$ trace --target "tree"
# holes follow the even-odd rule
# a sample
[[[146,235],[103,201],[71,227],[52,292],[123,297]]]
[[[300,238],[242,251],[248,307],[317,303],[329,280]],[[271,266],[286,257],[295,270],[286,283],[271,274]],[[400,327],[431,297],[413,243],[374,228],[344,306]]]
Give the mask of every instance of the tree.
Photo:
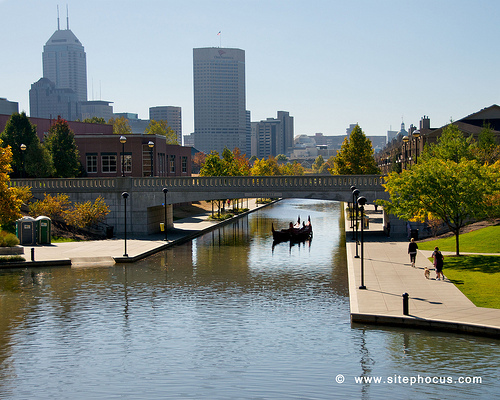
[[[205,157],[205,161],[200,171],[200,176],[224,176],[224,166],[222,161],[217,151],[211,151],[211,153]]]
[[[279,165],[279,169],[280,175],[284,175],[295,176],[304,175],[304,168],[299,162],[295,161],[292,162],[294,163],[287,162],[289,163]]]
[[[469,160],[465,158],[458,162],[434,157],[420,161],[410,169],[405,170],[400,173],[392,172],[386,177],[385,189],[390,194],[390,201],[378,201],[385,207],[387,211],[407,220],[418,220],[423,222],[430,214],[432,218],[442,220],[455,235],[456,243],[456,254],[459,255],[459,233],[461,228],[470,221],[498,215],[498,203],[491,200],[500,192],[500,169],[498,164],[493,166],[481,165],[475,160]]]
[[[332,174],[337,174],[342,175],[349,174],[379,174],[380,172],[374,157],[374,151],[370,140],[366,137],[364,133],[358,125],[356,125],[352,132],[344,141],[340,150],[334,158],[334,167],[329,170]]]
[[[90,118],[86,118],[82,121],[85,123],[106,124],[106,122],[103,117],[98,117],[94,116]]]
[[[79,153],[76,144],[73,131],[70,128],[67,121],[59,117],[58,117],[57,121],[50,127],[48,135],[45,142],[52,156],[55,170],[54,176],[61,178],[76,177],[80,171]]]
[[[132,130],[129,123],[128,119],[124,117],[116,117],[118,118],[113,118],[109,119],[108,124],[114,125],[113,126],[113,134],[122,135],[132,134]]]
[[[36,126],[32,125],[24,112],[13,114],[7,123],[4,130],[0,136],[4,146],[10,146],[12,153],[12,161],[11,165],[13,172],[11,177],[21,177],[25,176],[32,177],[50,177],[54,172],[53,162],[50,154],[47,150],[41,143],[36,132]],[[26,150],[21,150],[22,143],[26,146]]]
[[[261,160],[257,159],[254,163],[251,169],[251,175],[256,176],[276,176],[281,175],[280,170],[275,157],[269,156],[267,160],[263,157]]]
[[[161,120],[157,121],[151,119],[144,133],[147,134],[151,134],[156,135],[165,136],[167,144],[178,144],[176,132],[173,129],[169,127],[166,120]]]
[[[483,164],[492,164],[499,160],[500,160],[500,145],[497,144],[493,131],[489,125],[482,128],[477,141],[472,146],[472,151],[475,157]]]
[[[21,217],[20,209],[23,202],[27,201],[28,198],[31,197],[30,188],[24,187],[12,187],[9,185],[10,179],[9,174],[12,170],[11,166],[12,154],[10,146],[4,147],[1,138],[0,140],[0,226],[7,224]]]
[[[424,161],[433,158],[438,158],[442,160],[449,160],[459,163],[463,158],[470,160],[474,159],[475,157],[473,153],[471,145],[473,142],[472,136],[466,137],[464,135],[455,124],[450,123],[443,129],[442,134],[438,137],[437,142],[432,144],[426,148],[419,159]]]
[[[312,169],[315,173],[319,173],[321,168],[325,162],[323,157],[322,155],[318,155],[318,156],[315,160],[315,161],[312,165]]]

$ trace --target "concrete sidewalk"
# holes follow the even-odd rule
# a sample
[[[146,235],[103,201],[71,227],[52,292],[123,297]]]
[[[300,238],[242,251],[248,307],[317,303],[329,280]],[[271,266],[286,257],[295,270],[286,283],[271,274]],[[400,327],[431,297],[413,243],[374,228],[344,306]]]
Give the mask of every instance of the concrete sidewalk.
[[[347,234],[347,253],[351,318],[351,322],[393,325],[479,334],[500,338],[500,310],[477,307],[452,283],[448,280],[441,281],[435,280],[436,275],[432,264],[428,259],[430,252],[418,251],[415,269],[411,265],[408,252],[408,240],[396,240],[385,237],[378,226],[373,224],[365,234],[364,249],[364,283],[367,289],[358,289],[361,284],[361,258],[356,258],[356,245]],[[403,293],[409,293],[409,316],[403,315]],[[431,279],[426,279],[424,275],[424,267],[431,269]],[[443,273],[446,275],[446,265]],[[362,253],[359,247],[358,254]]]
[[[134,262],[169,247],[192,239],[219,226],[229,223],[267,205],[257,204],[255,199],[249,199],[248,205],[249,211],[222,222],[207,220],[211,213],[210,211],[175,221],[173,229],[167,231],[167,242],[164,233],[155,234],[144,237],[131,237],[126,239],[126,257],[125,254],[125,238],[118,238],[96,241],[69,242],[38,246],[25,246],[25,262],[8,263],[0,264],[0,268],[14,268],[19,267],[42,266],[70,265],[75,266],[103,266],[126,262]],[[32,261],[32,249],[34,249],[34,261]]]

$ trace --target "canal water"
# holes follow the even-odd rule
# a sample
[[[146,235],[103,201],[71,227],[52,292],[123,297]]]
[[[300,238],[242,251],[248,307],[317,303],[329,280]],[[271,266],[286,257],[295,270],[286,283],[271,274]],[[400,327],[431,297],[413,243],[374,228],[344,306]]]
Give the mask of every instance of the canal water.
[[[470,336],[350,324],[343,222],[339,203],[308,200],[285,200],[181,246],[175,247],[137,263],[103,268],[49,268],[0,271],[0,399],[11,399],[383,399],[387,398],[442,399],[498,398],[500,349],[496,340]],[[309,242],[292,245],[283,243],[273,246],[270,224],[283,228],[298,217],[312,219],[314,238]]]

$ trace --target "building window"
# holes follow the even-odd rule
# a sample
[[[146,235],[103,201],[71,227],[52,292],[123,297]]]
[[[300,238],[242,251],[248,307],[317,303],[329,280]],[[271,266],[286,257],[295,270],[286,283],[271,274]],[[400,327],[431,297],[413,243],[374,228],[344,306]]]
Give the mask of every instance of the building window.
[[[117,171],[117,158],[116,153],[102,153],[101,155],[102,167],[102,172],[105,173],[116,173]]]
[[[97,154],[87,154],[86,157],[86,167],[87,173],[97,173],[98,171],[98,158]]]
[[[187,173],[187,156],[182,156],[182,166],[181,164],[182,169],[182,173]]]
[[[130,173],[132,172],[132,155],[130,154],[126,154],[121,156],[121,161],[122,163],[120,167],[121,169],[123,165],[123,167],[124,171],[121,172]]]
[[[158,153],[158,170],[159,176],[165,176],[166,171],[165,160],[165,154],[163,153]]]
[[[175,160],[176,156],[174,155],[170,155],[170,173],[175,173]]]

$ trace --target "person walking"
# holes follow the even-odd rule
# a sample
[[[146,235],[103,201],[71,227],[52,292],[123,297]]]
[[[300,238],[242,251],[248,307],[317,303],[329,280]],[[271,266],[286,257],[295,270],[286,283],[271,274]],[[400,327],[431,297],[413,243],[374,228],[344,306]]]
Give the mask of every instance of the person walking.
[[[444,257],[437,246],[436,246],[432,255],[434,261],[434,265],[436,272],[436,280],[444,280],[444,275],[442,271],[443,269],[444,261]]]
[[[408,253],[410,256],[411,267],[415,267],[416,258],[418,246],[413,237],[412,237],[408,247]]]

